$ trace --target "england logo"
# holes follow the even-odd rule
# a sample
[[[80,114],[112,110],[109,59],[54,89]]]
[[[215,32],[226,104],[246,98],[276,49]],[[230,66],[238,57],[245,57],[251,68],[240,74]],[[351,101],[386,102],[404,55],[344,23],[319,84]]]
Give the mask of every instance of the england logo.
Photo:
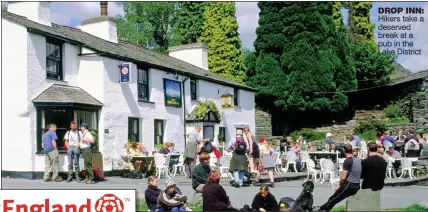
[[[123,212],[124,210],[124,205],[123,201],[113,194],[105,194],[105,195],[98,199],[95,205],[95,208],[96,212]]]

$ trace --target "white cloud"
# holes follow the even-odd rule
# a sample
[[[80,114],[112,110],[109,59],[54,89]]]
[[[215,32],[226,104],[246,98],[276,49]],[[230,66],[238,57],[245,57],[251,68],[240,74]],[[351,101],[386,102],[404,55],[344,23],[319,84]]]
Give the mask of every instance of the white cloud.
[[[100,16],[100,2],[51,2],[51,10],[52,22],[63,25],[71,25],[73,20],[77,21],[81,21],[90,18]],[[123,9],[121,5],[119,5],[115,2],[109,2],[108,7],[108,14],[113,17],[117,15],[123,15]]]
[[[251,49],[253,49],[253,43],[256,38],[256,29],[258,25],[259,13],[259,9],[257,5],[257,2],[236,2],[236,15],[239,26],[239,27],[238,31],[244,47]]]

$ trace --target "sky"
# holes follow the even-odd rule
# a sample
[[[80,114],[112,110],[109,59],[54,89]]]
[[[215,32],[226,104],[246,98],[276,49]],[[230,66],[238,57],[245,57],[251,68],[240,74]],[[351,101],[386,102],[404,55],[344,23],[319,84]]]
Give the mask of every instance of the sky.
[[[402,55],[398,56],[397,61],[398,62],[411,71],[415,72],[417,71],[428,70],[428,2],[374,2],[371,12],[371,21],[376,24],[375,31],[376,40],[380,41],[377,39],[378,31],[377,27],[379,23],[378,18],[378,7],[423,7],[425,12],[423,16],[426,19],[427,23],[421,23],[417,22],[412,24],[412,31],[415,35],[413,42],[415,43],[415,47],[422,49],[422,55],[410,55],[412,56]],[[51,14],[53,23],[75,27],[80,27],[80,21],[100,15],[100,11],[99,2],[51,2]],[[253,43],[256,38],[256,34],[255,32],[258,25],[259,10],[257,6],[257,2],[236,2],[236,15],[239,26],[239,32],[244,48],[253,49]],[[110,16],[123,15],[123,9],[119,2],[110,2],[108,6],[108,11]],[[344,21],[347,21],[347,11],[343,9]],[[389,16],[394,16],[401,17],[405,14],[395,15],[389,14]],[[401,22],[397,25],[404,25]]]

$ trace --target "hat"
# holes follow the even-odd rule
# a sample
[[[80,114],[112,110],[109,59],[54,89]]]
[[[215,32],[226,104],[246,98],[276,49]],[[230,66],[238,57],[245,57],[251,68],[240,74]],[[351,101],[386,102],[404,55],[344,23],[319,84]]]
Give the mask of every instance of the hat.
[[[170,179],[168,179],[167,181],[166,179],[165,186],[166,184],[166,189],[167,189],[171,186],[175,186],[176,185],[174,181]]]
[[[81,123],[81,127],[86,127],[84,128],[88,129],[88,124],[86,123]]]
[[[239,128],[236,132],[236,135],[242,135],[243,133],[244,132],[240,129]]]
[[[326,136],[327,137],[331,137],[333,135],[331,133],[327,133]]]

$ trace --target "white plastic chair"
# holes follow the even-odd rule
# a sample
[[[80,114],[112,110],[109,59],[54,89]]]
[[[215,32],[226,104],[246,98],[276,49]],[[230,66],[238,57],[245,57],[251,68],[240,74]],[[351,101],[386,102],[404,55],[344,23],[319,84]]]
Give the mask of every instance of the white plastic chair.
[[[288,170],[290,165],[293,165],[294,167],[295,172],[297,173],[296,163],[297,157],[296,153],[295,153],[291,151],[290,151],[286,153],[286,162],[287,160],[285,171],[286,173]]]
[[[219,171],[221,175],[221,178],[229,178],[233,179],[233,177],[231,173],[229,171],[230,164],[232,156],[226,156],[226,155],[220,158],[220,162]]]
[[[304,168],[306,166],[307,169],[307,162],[310,158],[309,153],[306,151],[300,151],[300,161],[302,164],[302,168]]]
[[[157,174],[159,179],[160,179],[162,175],[162,174],[167,178],[169,179],[170,178],[168,172],[169,168],[170,167],[165,164],[168,164],[169,166],[169,161],[170,155],[166,156],[163,154],[155,153],[157,154],[154,154],[155,165],[156,171],[156,176]]]
[[[402,166],[401,174],[399,178],[401,179],[401,178],[406,176],[405,172],[407,171],[409,174],[410,179],[414,179],[412,178],[415,177],[413,174],[414,169],[416,169],[416,167],[413,167],[412,164],[411,160],[410,160],[407,158],[402,158],[401,161],[401,168]]]
[[[178,164],[174,164],[173,167],[173,171],[171,175],[174,177],[174,175],[175,177],[178,171],[179,173],[185,175],[183,176],[187,176],[186,172],[184,170],[184,159],[185,159],[183,155],[180,155]]]
[[[282,173],[282,162],[281,153],[274,153],[276,154],[275,159],[276,163],[275,161],[275,169],[274,169],[275,171],[278,175]]]
[[[368,152],[367,145],[365,141],[361,141],[361,148],[359,152],[358,153],[358,158],[360,159],[364,159],[368,156]]]
[[[316,170],[315,167],[315,162],[313,160],[309,159],[307,159],[306,162],[307,167],[307,171],[308,175],[305,181],[306,182],[312,174],[312,179],[313,177],[315,183],[316,182],[318,181],[317,176],[319,172],[319,170]]]
[[[387,171],[386,175],[387,179],[397,178],[396,177],[396,176],[393,165],[394,161],[395,161],[394,158],[390,157],[388,157],[387,163],[388,161],[387,167]]]
[[[212,170],[216,170],[218,169],[218,165],[217,164],[218,160],[214,153],[210,153],[209,156],[210,154],[210,167]]]
[[[322,179],[320,183],[322,184],[323,183],[326,181],[328,175],[330,178],[334,178],[335,172],[334,170],[335,168],[333,161],[329,159],[321,158],[320,162],[321,170],[321,175]]]

